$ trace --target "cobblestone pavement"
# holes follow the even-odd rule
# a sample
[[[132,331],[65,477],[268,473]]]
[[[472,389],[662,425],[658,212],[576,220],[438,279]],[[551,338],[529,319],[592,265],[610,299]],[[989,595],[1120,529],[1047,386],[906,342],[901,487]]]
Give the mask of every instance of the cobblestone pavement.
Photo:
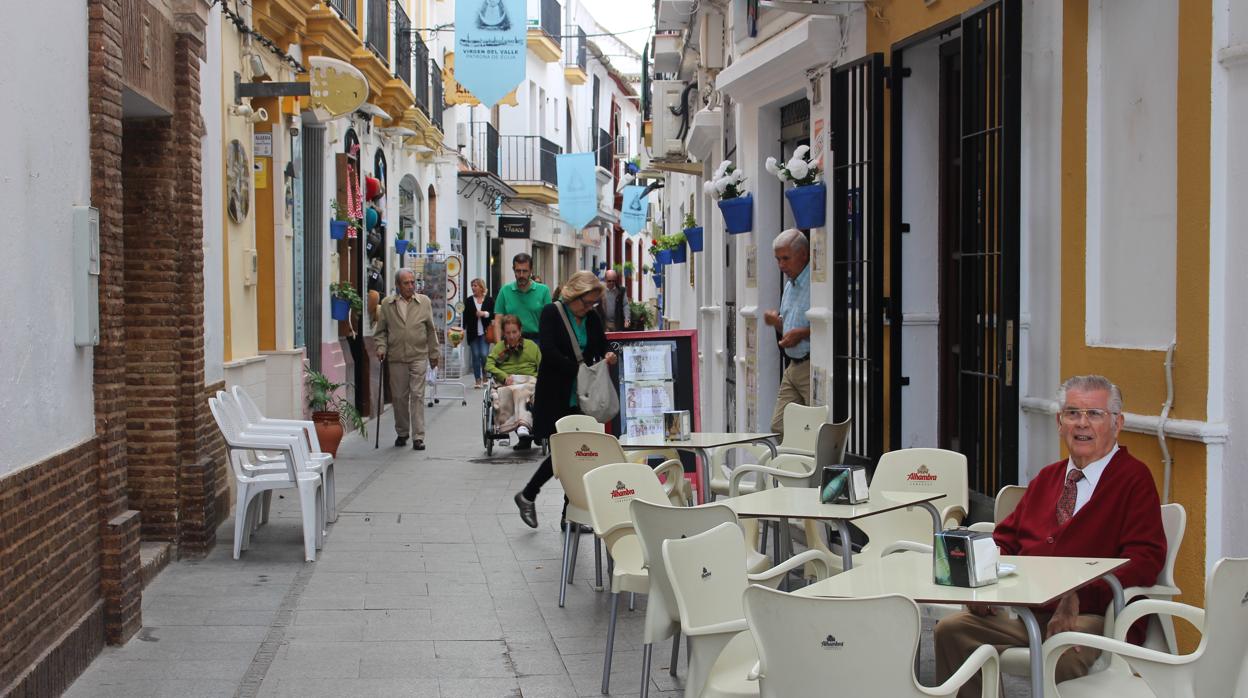
[[[479,393],[470,389],[468,406],[446,401],[428,410],[428,451],[393,447],[394,429],[383,416],[380,450],[357,435],[345,439],[336,462],[340,513],[315,564],[303,562],[298,501],[274,496],[272,516],[237,562],[231,558],[232,523],[222,525],[215,550],[204,560],[172,562],[143,592],[143,629],[123,647],[108,647],[70,689],[70,696],[371,696],[556,698],[599,695],[609,596],[593,591],[593,545],[583,545],[565,608],[556,606],[561,542],[558,523],[562,494],[553,480],[538,499],[540,526],[535,532],[521,523],[512,500],[539,462],[536,448],[525,455],[504,447],[487,460],[481,443]],[[611,683],[612,695],[629,696],[639,693],[644,598],[639,596],[635,612],[621,607]],[[676,679],[668,675],[667,647],[656,649],[650,696],[664,698],[683,695],[684,651]],[[924,674],[930,676],[930,649],[925,641]]]

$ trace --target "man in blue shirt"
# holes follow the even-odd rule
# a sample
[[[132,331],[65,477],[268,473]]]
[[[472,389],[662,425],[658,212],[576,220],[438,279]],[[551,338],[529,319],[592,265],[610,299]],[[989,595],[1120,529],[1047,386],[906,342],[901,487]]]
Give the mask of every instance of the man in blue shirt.
[[[806,314],[810,307],[809,243],[804,233],[796,229],[788,229],[779,234],[773,242],[773,252],[780,270],[786,279],[779,310],[769,310],[764,315],[764,322],[777,330],[779,346],[787,362],[782,378],[771,423],[771,431],[783,434],[783,409],[789,404],[809,405],[810,393],[809,337],[810,327]]]

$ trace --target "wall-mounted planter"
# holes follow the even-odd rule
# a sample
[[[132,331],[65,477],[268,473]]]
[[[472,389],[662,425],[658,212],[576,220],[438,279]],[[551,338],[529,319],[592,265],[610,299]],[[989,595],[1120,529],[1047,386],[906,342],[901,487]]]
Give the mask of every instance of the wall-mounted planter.
[[[651,276],[656,287],[662,287],[663,283],[663,275],[660,273],[656,273]]]
[[[345,239],[349,223],[345,221],[334,220],[330,222],[330,239],[339,240]]]
[[[335,320],[340,321],[344,321],[348,320],[350,316],[351,306],[350,301],[341,298],[333,297],[331,305],[331,317]]]
[[[803,229],[810,229],[824,226],[826,221],[826,186],[823,182],[810,185],[795,187],[784,192],[794,217],[795,227]]]
[[[405,255],[411,241],[404,239],[395,239],[395,247],[396,251],[400,256]]]
[[[719,201],[718,205],[724,218],[726,232],[730,234],[740,234],[752,231],[753,198],[751,194],[747,195]]]
[[[662,266],[673,263],[673,259],[672,250],[668,249],[662,249],[657,252],[656,257],[656,263]]]
[[[676,247],[671,249],[671,260],[673,264],[685,263],[687,261],[688,249],[685,243],[683,242]]]
[[[700,225],[695,227],[685,228],[684,233],[691,252],[699,252],[703,251],[704,243],[704,229]]]

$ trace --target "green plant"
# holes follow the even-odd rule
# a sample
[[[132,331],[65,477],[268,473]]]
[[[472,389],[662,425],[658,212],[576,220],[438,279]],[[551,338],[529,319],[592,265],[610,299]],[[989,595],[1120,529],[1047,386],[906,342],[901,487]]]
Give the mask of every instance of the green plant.
[[[330,285],[331,296],[348,301],[353,312],[362,312],[362,299],[353,286],[347,282],[337,282]]]
[[[655,239],[655,243],[654,247],[659,250],[668,249],[668,250],[678,248],[686,242],[686,237],[682,231],[668,235],[663,235]]]
[[[642,273],[645,274],[651,273],[651,272],[653,268],[651,265],[647,264],[643,264],[642,267]]]
[[[631,275],[635,269],[634,264],[630,261],[626,261],[622,266],[624,274]]]
[[[612,266],[612,269],[618,274],[623,274],[624,265],[620,263],[617,263]]]
[[[334,220],[345,222],[353,226],[362,227],[360,219],[351,217],[346,206],[342,204],[336,199],[331,199],[330,201],[334,216]]]
[[[426,251],[436,251],[440,250],[440,243],[434,241],[430,241],[426,243]]]
[[[685,214],[683,224],[683,228],[690,228],[697,227],[696,219],[693,213],[690,212]]]
[[[361,414],[354,405],[338,392],[346,384],[332,382],[328,377],[321,373],[310,369],[305,366],[305,381],[308,388],[308,406],[314,412],[336,412],[347,421],[353,430],[358,430],[362,436],[366,436],[366,424]]]
[[[634,324],[640,324],[643,329],[648,329],[654,326],[655,322],[654,308],[650,304],[643,302],[637,302],[629,301],[629,310],[630,316]]]

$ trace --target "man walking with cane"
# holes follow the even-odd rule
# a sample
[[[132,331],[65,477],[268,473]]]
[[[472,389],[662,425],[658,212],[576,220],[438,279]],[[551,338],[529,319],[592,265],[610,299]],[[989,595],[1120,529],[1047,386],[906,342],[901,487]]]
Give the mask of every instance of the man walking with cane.
[[[389,383],[395,415],[396,447],[404,446],[411,435],[414,450],[425,450],[424,397],[427,367],[438,367],[439,342],[432,314],[431,300],[426,296],[415,292],[416,283],[413,271],[404,267],[398,271],[395,278],[397,293],[386,298],[380,303],[378,320],[374,333],[379,359],[389,363]]]

